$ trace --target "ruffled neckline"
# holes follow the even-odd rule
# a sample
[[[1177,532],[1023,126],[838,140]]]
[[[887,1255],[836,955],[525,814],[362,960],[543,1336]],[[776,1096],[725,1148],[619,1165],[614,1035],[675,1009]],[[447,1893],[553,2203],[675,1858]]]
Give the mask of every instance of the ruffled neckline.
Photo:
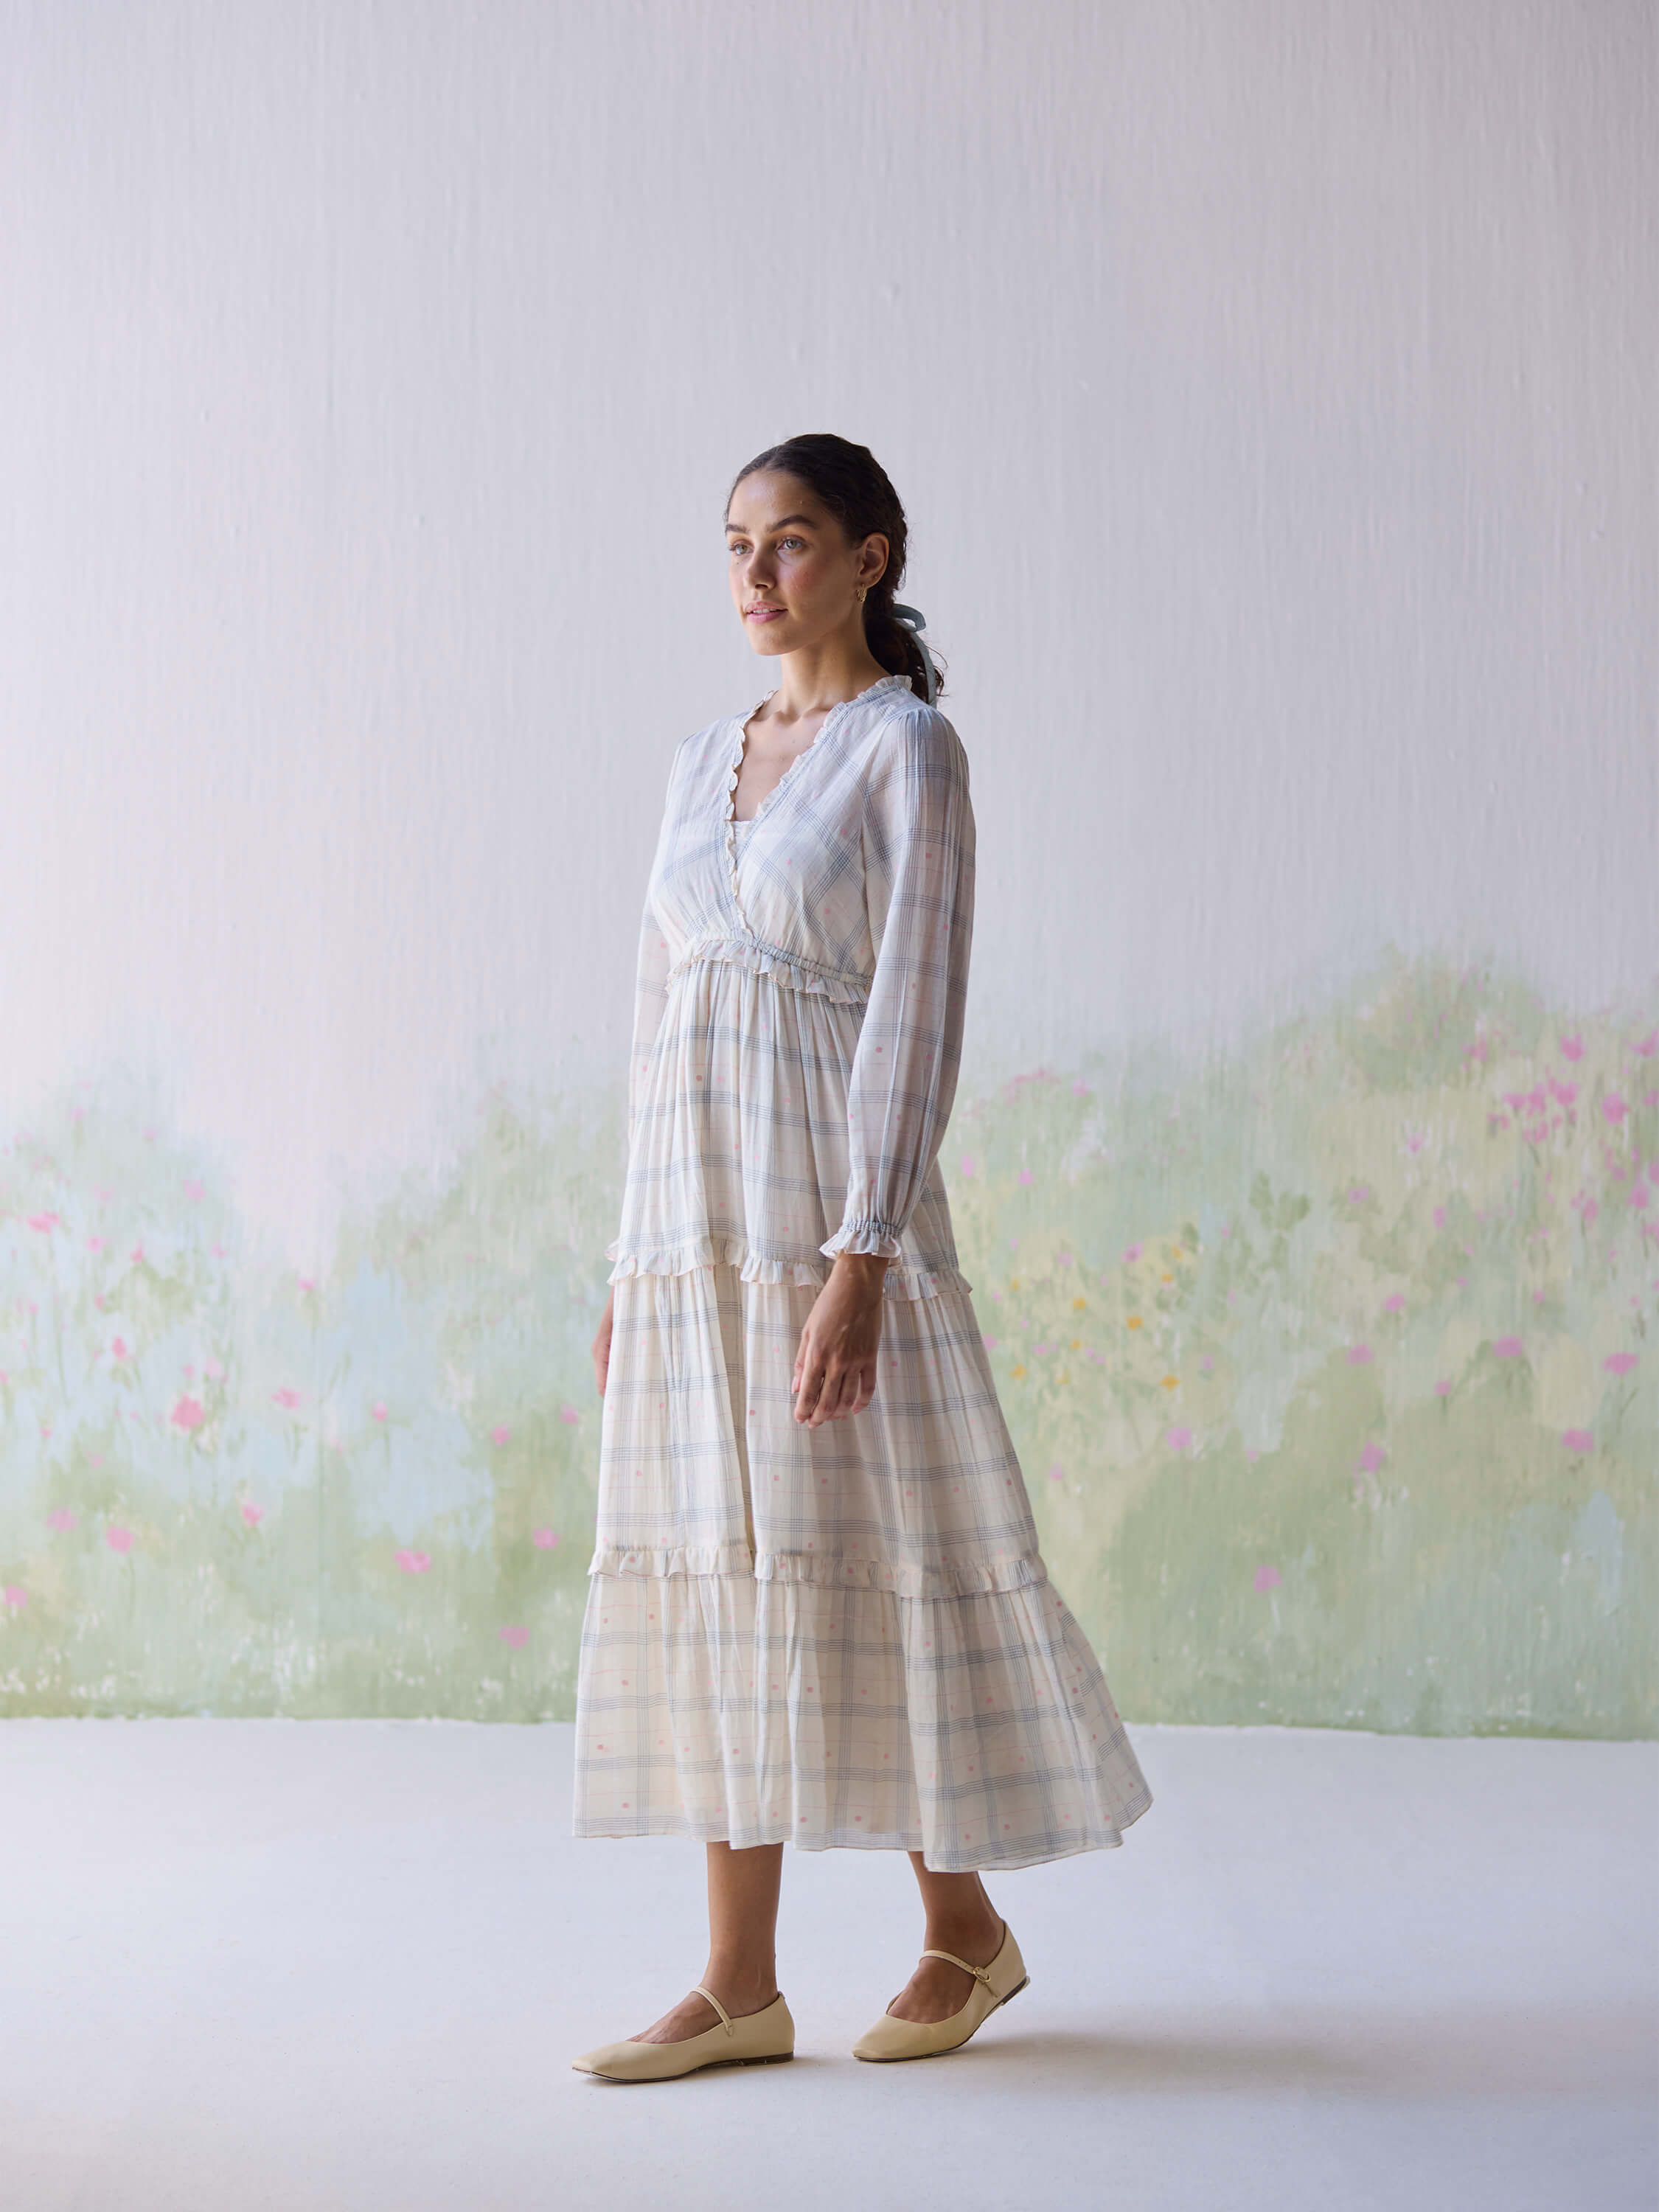
[[[742,826],[750,828],[765,817],[804,761],[824,739],[839,718],[853,708],[891,688],[902,686],[908,690],[912,688],[908,676],[890,672],[848,700],[837,702],[831,707],[813,741],[790,762],[780,781],[762,800],[755,813]],[[748,722],[781,687],[775,686],[743,713],[732,718],[734,735],[728,762],[725,806],[727,857],[736,902],[736,844],[735,790],[744,752]]]

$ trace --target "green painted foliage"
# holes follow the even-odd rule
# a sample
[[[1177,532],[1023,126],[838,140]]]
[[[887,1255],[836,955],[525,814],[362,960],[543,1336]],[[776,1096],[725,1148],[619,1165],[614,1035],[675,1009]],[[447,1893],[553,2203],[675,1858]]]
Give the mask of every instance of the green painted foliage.
[[[1390,957],[1348,1003],[1194,1069],[1087,1060],[961,1092],[942,1158],[967,1273],[1054,1576],[1102,1652],[1118,1704],[1131,1718],[1632,1736],[1655,1732],[1655,1467],[1659,1459],[1659,1039],[1651,1014],[1557,1019],[1516,981]],[[118,1074],[43,1103],[0,1154],[0,1712],[570,1717],[592,1530],[599,1408],[588,1349],[604,1302],[620,1157],[617,1107],[487,1096],[434,1178],[414,1178],[347,1220],[325,1279],[301,1281],[252,1243],[199,1159]]]

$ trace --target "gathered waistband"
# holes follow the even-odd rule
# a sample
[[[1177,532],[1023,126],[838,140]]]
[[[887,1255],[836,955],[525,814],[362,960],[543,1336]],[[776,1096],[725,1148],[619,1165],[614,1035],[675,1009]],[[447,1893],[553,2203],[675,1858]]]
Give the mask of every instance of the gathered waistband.
[[[667,969],[665,986],[695,966],[713,962],[739,965],[754,973],[775,975],[786,987],[830,998],[836,1002],[862,1005],[867,1001],[872,979],[859,972],[841,970],[758,938],[726,935],[706,939],[690,947]]]

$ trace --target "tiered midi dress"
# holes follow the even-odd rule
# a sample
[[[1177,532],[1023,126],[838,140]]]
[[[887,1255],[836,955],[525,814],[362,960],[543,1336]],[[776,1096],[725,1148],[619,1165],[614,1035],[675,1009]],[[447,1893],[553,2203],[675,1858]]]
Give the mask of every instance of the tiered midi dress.
[[[684,738],[674,756],[640,933],[622,1225],[612,1244],[613,1330],[601,1420],[597,1524],[580,1646],[573,1826],[579,1838],[673,1833],[707,1841],[920,1850],[933,1870],[1014,1868],[1115,1844],[1152,1799],[1095,1653],[1048,1574],[955,1241],[938,1158],[957,1084],[972,927],[975,839],[966,754],[951,722],[893,675],[837,706],[747,823],[732,817],[750,708]],[[801,1332],[837,1252],[887,1255],[875,1396],[859,1413],[811,1428],[793,1419],[793,1368]]]

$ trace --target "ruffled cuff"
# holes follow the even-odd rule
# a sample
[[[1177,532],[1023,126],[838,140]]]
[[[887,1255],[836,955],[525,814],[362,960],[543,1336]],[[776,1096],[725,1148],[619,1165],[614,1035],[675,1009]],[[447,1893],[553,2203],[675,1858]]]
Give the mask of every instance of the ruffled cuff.
[[[865,1217],[845,1222],[831,1238],[819,1246],[820,1252],[832,1256],[843,1251],[896,1260],[901,1255],[898,1225],[875,1217]]]

